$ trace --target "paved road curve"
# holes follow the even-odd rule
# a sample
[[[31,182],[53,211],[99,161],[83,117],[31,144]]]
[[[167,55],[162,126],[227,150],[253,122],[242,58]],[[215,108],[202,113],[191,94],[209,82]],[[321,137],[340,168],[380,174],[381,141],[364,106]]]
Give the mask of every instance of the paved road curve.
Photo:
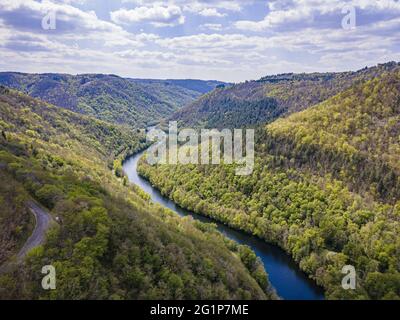
[[[45,210],[32,201],[27,203],[27,205],[31,212],[34,216],[36,221],[35,227],[32,234],[28,239],[17,255],[17,263],[21,263],[24,259],[28,252],[32,249],[42,244],[45,240],[46,232],[48,229],[52,220],[51,215]],[[2,266],[0,266],[0,273],[6,272],[11,265],[11,263],[6,263]]]
[[[18,261],[22,261],[30,250],[38,246],[44,242],[46,233],[50,225],[52,219],[50,214],[46,211],[33,202],[29,202],[27,205],[28,207],[35,217],[36,223],[35,228],[32,234],[17,255]]]

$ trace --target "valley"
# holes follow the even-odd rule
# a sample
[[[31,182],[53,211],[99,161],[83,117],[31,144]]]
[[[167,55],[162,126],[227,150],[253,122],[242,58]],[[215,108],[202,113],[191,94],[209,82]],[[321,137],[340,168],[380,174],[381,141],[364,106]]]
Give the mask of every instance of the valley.
[[[158,122],[181,107],[193,101],[203,94],[213,90],[216,86],[225,84],[223,82],[194,80],[148,80],[124,78],[114,75],[92,74],[74,75],[62,74],[33,74],[6,72],[0,72],[0,84],[18,90],[52,104],[81,114],[90,115],[102,120],[115,123],[129,125],[135,128],[140,129]]]
[[[204,223],[215,225],[216,229],[225,236],[242,245],[245,245],[252,249],[261,260],[265,268],[268,273],[271,284],[280,298],[291,300],[318,300],[323,299],[323,290],[319,287],[300,270],[295,263],[283,250],[276,246],[270,245],[262,240],[231,228],[226,224],[221,223],[204,215],[197,214],[191,211],[184,209],[165,196],[164,196],[145,179],[140,176],[138,172],[138,164],[145,151],[143,151],[129,158],[124,162],[123,167],[129,181],[141,188],[150,196],[152,201],[161,205],[173,211],[181,217],[190,217],[197,221]]]
[[[88,316],[116,317],[119,312],[138,319],[250,317],[279,315],[344,317],[352,312],[382,313],[393,307],[395,315],[400,297],[400,1],[341,0],[0,0],[0,299],[1,315],[25,313],[74,317],[88,307]]]
[[[275,294],[271,291],[267,275],[261,265],[252,255],[251,250],[226,239],[213,229],[202,224],[180,219],[165,208],[151,204],[147,196],[138,188],[130,187],[123,178],[116,177],[119,162],[127,156],[140,150],[146,146],[144,138],[137,131],[126,127],[108,123],[53,106],[8,88],[0,87],[1,138],[0,143],[0,172],[8,181],[7,185],[2,184],[1,200],[6,211],[1,211],[1,227],[8,232],[1,239],[1,247],[10,248],[2,260],[11,259],[30,235],[34,224],[31,220],[27,204],[32,199],[37,201],[61,222],[48,230],[45,243],[30,250],[22,266],[17,266],[6,274],[0,275],[0,299],[8,299],[187,299],[191,298],[208,299],[276,299]],[[42,267],[51,263],[57,271],[57,290],[43,291],[40,284]],[[7,195],[17,192],[17,196]]]
[[[399,261],[400,253],[398,212],[400,199],[397,194],[399,179],[397,167],[400,162],[397,150],[399,146],[399,70],[396,64],[391,63],[369,70],[362,70],[363,74],[375,74],[373,78],[355,82],[341,93],[298,113],[283,117],[264,126],[257,127],[257,151],[253,175],[242,177],[235,176],[235,167],[231,165],[150,165],[143,161],[139,163],[138,172],[166,196],[185,209],[211,218],[277,245],[290,254],[303,271],[309,274],[317,283],[325,288],[326,297],[330,299],[392,299],[398,297],[400,285]],[[358,285],[356,290],[348,291],[341,288],[342,268],[347,264],[354,265],[358,271],[357,277]],[[210,119],[220,115],[220,104],[209,105]],[[204,107],[192,105],[178,112],[178,116],[189,110],[196,112]],[[224,96],[235,87],[212,93],[216,96]]]
[[[115,76],[1,73],[0,82],[10,86],[0,86],[0,176],[9,184],[2,184],[0,190],[1,216],[0,265],[24,256],[22,267],[15,266],[0,276],[0,298],[7,299],[264,299],[397,299],[400,293],[399,155],[399,64],[392,62],[353,72],[317,74],[287,74],[264,77],[257,81],[235,84],[224,84],[212,81],[123,79]],[[255,153],[254,170],[248,175],[236,176],[237,164],[208,165],[204,164],[147,164],[145,151],[150,145],[142,128],[157,124],[163,128],[169,120],[178,120],[179,130],[191,126],[196,129],[255,128]],[[36,238],[35,222],[29,209],[34,200],[58,222]],[[57,290],[45,292],[39,288],[40,268],[49,263],[57,267]],[[342,285],[342,268],[347,265],[355,266],[358,286],[353,290],[345,290]],[[142,101],[150,113],[134,110],[132,101],[143,97],[139,87],[148,94],[154,91],[161,104],[152,98]],[[127,99],[109,107],[118,95]],[[127,114],[120,107],[126,103],[130,106]],[[88,108],[81,108],[87,96]],[[106,93],[106,100],[95,100]]]

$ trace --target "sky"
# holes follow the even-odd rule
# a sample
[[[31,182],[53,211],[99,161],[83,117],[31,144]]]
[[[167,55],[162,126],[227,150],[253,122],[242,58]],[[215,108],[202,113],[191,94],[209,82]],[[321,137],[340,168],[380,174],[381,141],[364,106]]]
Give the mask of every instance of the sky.
[[[400,0],[189,0],[0,0],[0,71],[13,71],[39,73],[50,72],[77,74],[86,73],[103,73],[120,75],[124,77],[169,79],[173,78],[210,79],[234,82],[256,79],[266,75],[290,72],[321,72],[354,70],[390,61],[400,61]]]

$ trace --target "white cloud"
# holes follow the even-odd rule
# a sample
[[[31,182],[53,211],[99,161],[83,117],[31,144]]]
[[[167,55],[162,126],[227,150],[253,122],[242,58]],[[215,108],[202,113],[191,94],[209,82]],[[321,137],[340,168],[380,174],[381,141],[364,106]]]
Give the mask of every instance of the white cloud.
[[[80,5],[90,2],[94,1],[92,0],[54,0],[52,1],[56,3],[67,4],[72,4],[72,5],[76,4]]]
[[[175,5],[181,7],[183,11],[194,12],[199,12],[205,9],[213,8],[218,9],[222,9],[228,11],[238,12],[242,10],[246,6],[260,0],[163,0],[123,0],[122,3],[129,3],[141,6],[152,6],[154,5],[159,6],[167,4],[170,5]]]
[[[396,12],[400,13],[400,2],[396,0],[312,0],[273,0],[268,3],[269,12],[263,20],[258,21],[246,20],[237,21],[233,24],[237,29],[257,32],[276,29],[280,27],[284,27],[294,23],[302,22],[302,26],[295,26],[305,28],[310,26],[313,21],[315,16],[328,16],[334,14],[339,16],[344,16],[341,12],[344,7],[349,4],[360,10],[378,13],[392,13]]]
[[[199,15],[207,17],[224,17],[228,14],[221,13],[215,8],[206,8],[198,12]]]
[[[344,30],[340,28],[341,9],[337,5],[343,2],[338,0],[325,1],[315,0],[282,0],[269,2],[267,18],[260,21],[241,21],[242,30],[229,28],[235,21],[231,18],[242,15],[241,10],[253,1],[231,0],[170,0],[166,1],[140,0],[130,0],[114,13],[114,19],[110,21],[103,20],[93,12],[74,7],[79,1],[81,5],[86,0],[56,0],[50,1],[0,0],[0,69],[33,72],[60,72],[79,73],[94,72],[119,74],[123,76],[162,78],[168,77],[185,78],[213,78],[231,81],[236,81],[260,77],[266,74],[285,72],[331,71],[353,69],[395,58],[399,59],[398,49],[400,45],[400,18],[394,18],[398,4],[385,5],[385,1],[359,0],[358,4],[368,12],[376,13],[373,21],[366,21],[354,30]],[[136,23],[146,31],[145,23],[160,26],[180,24],[184,15],[189,18],[202,12],[226,14],[223,24],[207,17],[197,18],[193,21],[201,21],[201,25],[186,24],[182,30],[166,29],[159,33],[145,33],[135,34],[127,31],[126,24]],[[57,10],[57,30],[46,32],[41,29],[40,20],[50,10]],[[309,20],[315,15],[329,15],[338,11],[337,27],[321,24],[321,20]],[[246,30],[258,30],[264,33],[251,33]],[[229,9],[222,6],[229,3]],[[293,7],[302,5],[298,10]]]
[[[199,29],[204,30],[221,31],[223,27],[222,24],[211,23],[207,23],[202,25],[201,26],[200,24]]]
[[[2,0],[0,3],[0,18],[3,18],[7,23],[15,28],[18,28],[22,26],[20,19],[24,19],[28,22],[22,25],[27,29],[36,30],[41,27],[41,19],[50,12],[55,12],[57,15],[57,23],[63,27],[58,29],[58,33],[75,33],[79,30],[80,33],[91,32],[106,32],[115,33],[122,32],[123,29],[110,22],[98,19],[94,11],[83,11],[71,5],[65,4],[59,4],[49,1],[45,1],[39,2],[30,0],[26,1],[22,0]],[[8,20],[3,16],[8,13]]]
[[[144,6],[133,9],[132,10],[122,9],[117,10],[110,13],[111,19],[114,22],[118,24],[128,25],[134,23],[144,22],[148,22],[156,26],[173,26],[183,24],[185,20],[180,7],[174,5],[166,6],[159,6],[153,5],[152,7],[148,7]]]
[[[93,11],[83,11],[77,8],[67,4],[54,3],[50,1],[36,2],[38,1],[10,0],[2,0],[0,6],[0,46],[10,48],[14,48],[14,54],[17,55],[30,50],[35,52],[36,56],[42,56],[37,53],[47,51],[47,55],[62,57],[65,54],[74,52],[73,57],[77,58],[81,53],[85,51],[79,43],[84,43],[83,47],[96,48],[93,52],[97,52],[99,47],[110,50],[117,47],[126,46],[143,47],[148,41],[154,41],[158,36],[150,34],[142,34],[136,35],[128,32],[113,23],[99,19]],[[57,30],[45,31],[41,29],[41,19],[50,11],[56,12],[57,24]],[[22,24],[21,21],[27,21]],[[59,62],[64,65],[63,61]]]

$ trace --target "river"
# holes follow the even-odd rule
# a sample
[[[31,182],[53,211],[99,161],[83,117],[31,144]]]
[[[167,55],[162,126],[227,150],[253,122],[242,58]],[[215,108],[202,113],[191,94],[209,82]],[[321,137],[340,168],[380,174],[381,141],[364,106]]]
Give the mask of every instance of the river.
[[[324,299],[323,290],[303,272],[299,268],[293,260],[287,253],[277,246],[268,244],[264,241],[258,238],[233,229],[219,222],[207,217],[199,215],[181,208],[168,198],[161,195],[161,193],[137,173],[137,168],[138,162],[144,151],[127,159],[123,165],[123,169],[130,182],[138,186],[151,196],[152,201],[160,204],[172,210],[181,216],[191,216],[195,219],[208,223],[215,223],[218,227],[219,231],[229,238],[241,244],[249,246],[262,261],[269,276],[269,280],[279,296],[286,300],[320,300]]]

